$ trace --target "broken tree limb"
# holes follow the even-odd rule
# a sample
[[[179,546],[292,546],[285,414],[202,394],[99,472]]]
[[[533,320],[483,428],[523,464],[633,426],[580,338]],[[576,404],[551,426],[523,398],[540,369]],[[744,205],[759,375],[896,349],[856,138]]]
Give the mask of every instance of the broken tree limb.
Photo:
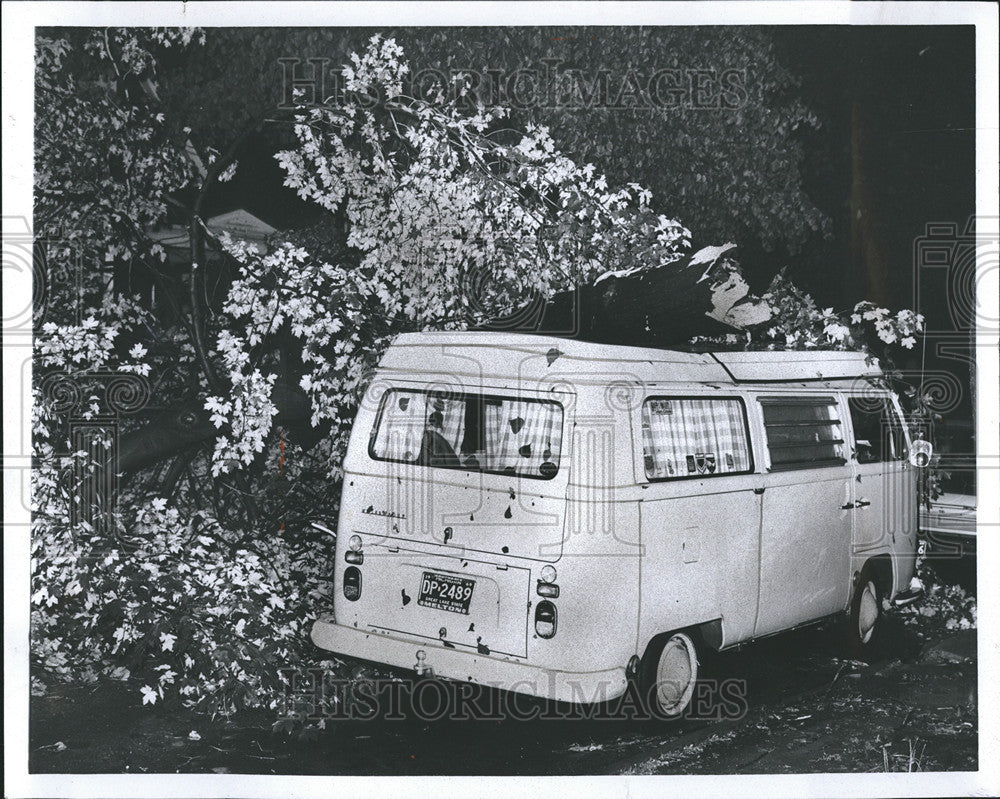
[[[675,347],[687,344],[693,336],[716,336],[745,331],[768,321],[774,313],[766,301],[750,292],[736,257],[736,245],[728,243],[721,246],[704,248],[682,260],[661,266],[606,272],[590,284],[552,296],[517,330],[632,346]],[[218,433],[201,401],[192,401],[169,410],[143,428],[124,435],[120,442],[119,471],[127,474],[178,455],[215,438]],[[273,388],[272,399],[280,412],[273,418],[306,448],[319,436],[310,426],[311,404],[307,395],[298,386],[280,383]]]
[[[766,301],[750,292],[737,260],[735,243],[703,248],[683,260],[659,266],[606,272],[590,284],[556,294],[546,302],[537,321],[524,331],[570,337],[613,344],[660,347],[678,346],[697,336],[717,336],[746,330],[767,322],[774,313]]]

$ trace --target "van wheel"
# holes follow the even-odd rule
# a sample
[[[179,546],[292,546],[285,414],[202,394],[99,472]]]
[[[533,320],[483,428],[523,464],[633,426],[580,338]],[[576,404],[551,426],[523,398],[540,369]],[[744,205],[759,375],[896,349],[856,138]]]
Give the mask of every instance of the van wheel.
[[[861,659],[870,658],[878,643],[882,613],[882,596],[877,582],[871,570],[866,567],[861,573],[852,600],[848,623],[848,643],[851,654]]]
[[[690,703],[698,677],[698,660],[696,647],[691,637],[682,631],[658,637],[651,642],[640,664],[639,687],[641,695],[648,711],[658,717],[676,717],[682,714]]]

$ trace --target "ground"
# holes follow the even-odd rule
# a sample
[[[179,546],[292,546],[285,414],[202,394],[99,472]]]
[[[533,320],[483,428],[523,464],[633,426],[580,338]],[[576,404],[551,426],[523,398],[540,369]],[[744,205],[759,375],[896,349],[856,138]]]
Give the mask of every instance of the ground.
[[[331,720],[325,730],[305,739],[272,730],[269,718],[263,716],[213,720],[192,713],[140,706],[138,696],[119,684],[63,687],[31,702],[29,769],[37,773],[95,773],[422,774],[699,774],[973,770],[977,768],[977,683],[976,630],[970,627],[968,608],[975,605],[973,591],[942,583],[922,607],[887,614],[880,651],[870,665],[846,658],[837,626],[816,627],[775,636],[734,651],[703,657],[702,671],[710,690],[723,685],[745,687],[745,700],[707,702],[697,717],[668,722],[626,718],[634,703],[575,709],[522,697],[511,705],[510,695],[451,685],[452,700],[461,695],[470,707],[490,710],[490,719],[421,720],[411,707],[416,693],[400,693],[408,702],[398,720]],[[431,706],[439,695],[436,689],[427,693]]]

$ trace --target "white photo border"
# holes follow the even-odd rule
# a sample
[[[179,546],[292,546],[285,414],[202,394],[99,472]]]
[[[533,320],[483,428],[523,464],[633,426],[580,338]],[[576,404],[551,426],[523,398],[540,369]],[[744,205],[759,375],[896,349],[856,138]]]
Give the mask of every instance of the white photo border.
[[[748,796],[899,796],[996,795],[1000,792],[1000,682],[989,677],[1000,672],[1000,638],[996,610],[1000,608],[1000,581],[991,578],[1000,561],[1000,539],[994,535],[979,536],[979,638],[979,771],[968,773],[533,778],[258,776],[236,775],[56,775],[27,773],[29,676],[28,672],[29,516],[22,499],[30,463],[31,340],[9,340],[4,332],[4,599],[5,796],[127,797],[224,796],[326,797],[333,794],[423,796],[440,792],[502,797],[514,794],[656,796],[671,788],[693,798],[737,793]],[[979,219],[998,219],[998,41],[997,6],[986,2],[789,2],[548,2],[356,2],[188,2],[4,2],[3,7],[3,212],[5,233],[32,217],[33,55],[36,26],[303,26],[624,25],[974,25],[976,29],[976,209]],[[980,330],[977,337],[978,424],[993,435],[979,436],[979,459],[997,458],[1000,412],[997,332]],[[1000,319],[1000,269],[986,254],[980,262],[977,289],[982,319]],[[980,473],[979,529],[996,530],[1000,522],[1000,491],[996,469]],[[4,310],[31,306],[31,274],[9,270],[5,251],[3,283]]]

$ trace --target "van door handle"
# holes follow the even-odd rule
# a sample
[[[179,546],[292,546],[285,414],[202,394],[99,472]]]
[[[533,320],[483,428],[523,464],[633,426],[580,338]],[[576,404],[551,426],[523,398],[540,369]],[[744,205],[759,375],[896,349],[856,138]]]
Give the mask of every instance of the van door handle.
[[[856,502],[856,507],[861,508],[870,506],[871,502],[865,499],[861,499]]]
[[[856,506],[854,502],[849,502],[841,506],[841,509],[852,509],[856,507]]]
[[[760,487],[758,488],[754,488],[752,492],[756,495],[761,495],[765,492],[765,488],[764,487]]]

